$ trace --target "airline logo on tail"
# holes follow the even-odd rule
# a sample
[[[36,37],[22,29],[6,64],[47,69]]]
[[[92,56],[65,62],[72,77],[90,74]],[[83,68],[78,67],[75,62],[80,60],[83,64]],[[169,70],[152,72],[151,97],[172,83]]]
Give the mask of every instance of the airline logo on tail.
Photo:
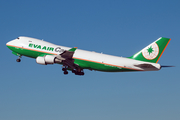
[[[156,63],[158,62],[160,58],[164,51],[171,39],[170,38],[166,38],[162,37],[158,39],[143,49],[137,53],[130,57],[129,58],[142,61]]]
[[[159,53],[159,47],[158,46],[155,42],[151,44],[143,49],[142,52],[143,57],[149,60],[155,59],[158,55]]]

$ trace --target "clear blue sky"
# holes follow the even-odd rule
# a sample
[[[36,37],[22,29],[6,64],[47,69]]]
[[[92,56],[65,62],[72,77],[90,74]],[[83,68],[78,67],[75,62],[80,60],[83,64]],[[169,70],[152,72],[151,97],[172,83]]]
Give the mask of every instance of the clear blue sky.
[[[63,0],[53,0],[49,1],[39,0],[0,0],[0,38],[1,42],[0,83],[0,120],[180,120],[180,74],[179,63],[180,59],[179,55],[180,33],[180,1],[176,0]],[[105,73],[85,70],[85,76],[76,76],[70,73],[68,76],[63,75],[60,65],[49,65],[45,66],[36,64],[35,59],[23,57],[21,63],[16,62],[17,56],[13,55],[5,44],[9,41],[19,36],[27,36],[45,40],[60,45],[93,51],[119,56],[129,57],[140,50],[147,45],[160,37],[167,37],[172,39],[160,60],[159,63],[163,65],[174,65],[174,68],[165,68],[155,72],[113,73]]]

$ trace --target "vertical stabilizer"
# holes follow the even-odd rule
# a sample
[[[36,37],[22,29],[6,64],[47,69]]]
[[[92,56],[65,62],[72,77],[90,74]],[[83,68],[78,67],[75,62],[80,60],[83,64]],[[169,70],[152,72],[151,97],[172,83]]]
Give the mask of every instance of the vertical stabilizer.
[[[157,40],[146,47],[137,53],[130,57],[132,59],[143,61],[148,62],[156,63],[158,62],[160,58],[167,46],[171,39],[170,38],[166,38],[162,37],[158,39]]]

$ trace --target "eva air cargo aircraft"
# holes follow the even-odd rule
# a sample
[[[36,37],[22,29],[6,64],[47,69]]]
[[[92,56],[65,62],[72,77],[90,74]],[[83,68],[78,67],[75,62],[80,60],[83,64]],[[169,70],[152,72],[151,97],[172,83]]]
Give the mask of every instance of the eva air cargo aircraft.
[[[123,57],[119,57],[105,54],[88,51],[79,49],[76,48],[78,47],[71,48],[57,45],[41,40],[33,38],[27,37],[19,37],[16,39],[11,41],[6,44],[9,49],[12,50],[12,53],[20,57],[15,61],[20,62],[21,60],[21,56],[25,56],[33,58],[35,58],[37,63],[40,64],[44,65],[51,64],[56,64],[54,63],[62,64],[63,66],[62,70],[64,71],[64,74],[68,74],[68,70],[71,71],[77,75],[84,75],[83,69],[86,69],[107,72],[118,72],[139,71],[156,71],[161,69],[161,67],[171,67],[169,66],[161,66],[158,62],[160,58],[171,39],[162,37],[158,39],[143,49],[132,56],[127,58]]]

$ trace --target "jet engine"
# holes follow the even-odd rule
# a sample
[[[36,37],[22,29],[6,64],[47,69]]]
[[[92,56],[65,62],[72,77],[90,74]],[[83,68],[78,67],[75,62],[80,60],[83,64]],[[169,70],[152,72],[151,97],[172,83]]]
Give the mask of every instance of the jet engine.
[[[56,56],[52,55],[46,55],[42,57],[40,56],[36,58],[36,62],[39,64],[45,65],[49,64],[53,64],[57,62],[55,62]],[[57,60],[56,59],[56,61],[57,61]]]

